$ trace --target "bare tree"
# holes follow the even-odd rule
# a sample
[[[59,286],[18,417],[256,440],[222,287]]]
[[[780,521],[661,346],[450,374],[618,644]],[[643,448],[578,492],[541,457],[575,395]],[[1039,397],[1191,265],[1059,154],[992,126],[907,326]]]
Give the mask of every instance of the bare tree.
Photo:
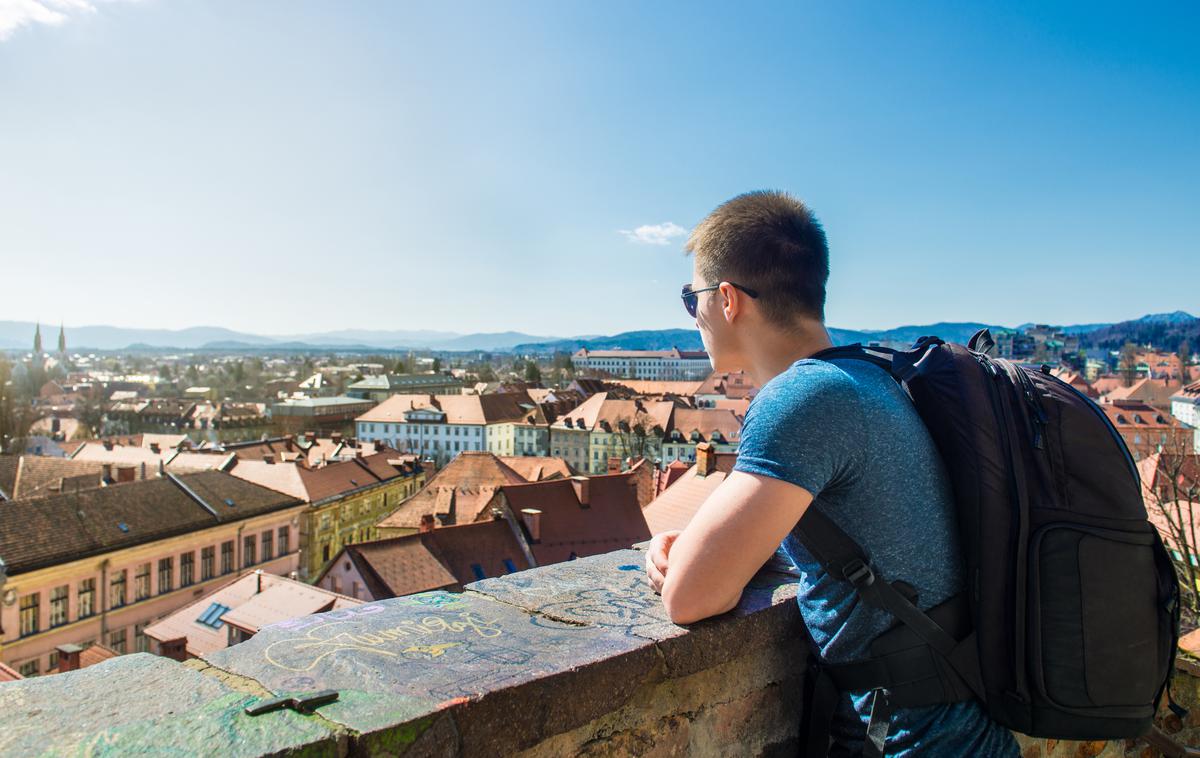
[[[1200,561],[1200,543],[1197,539],[1197,509],[1200,505],[1200,456],[1194,452],[1192,441],[1183,435],[1174,435],[1158,454],[1155,471],[1148,485],[1145,501],[1148,510],[1164,528],[1160,528],[1179,577],[1186,627],[1191,628],[1200,624]]]
[[[1132,385],[1136,379],[1137,373],[1137,368],[1138,350],[1136,345],[1130,342],[1126,342],[1120,350],[1118,362],[1119,372],[1123,379],[1123,384],[1127,387]]]

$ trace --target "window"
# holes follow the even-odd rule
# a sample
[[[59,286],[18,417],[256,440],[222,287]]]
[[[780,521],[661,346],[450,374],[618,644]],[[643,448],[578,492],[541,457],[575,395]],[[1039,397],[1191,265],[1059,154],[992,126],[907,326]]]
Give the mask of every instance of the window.
[[[215,547],[211,546],[201,549],[201,581],[205,581],[213,578],[215,566]]]
[[[180,586],[185,587],[194,583],[194,564],[195,552],[188,552],[180,555]]]
[[[59,662],[60,654],[58,650],[54,650],[49,654],[48,661],[48,671],[54,671],[57,667]]]
[[[283,526],[278,529],[277,537],[278,549],[280,555],[286,555],[290,550],[289,527]]]
[[[264,562],[272,560],[274,556],[273,549],[273,533],[270,529],[261,533],[261,541],[262,559]]]
[[[50,596],[50,613],[49,626],[52,628],[66,623],[68,615],[68,601],[69,589],[68,585],[63,585],[52,589]]]
[[[482,566],[478,563],[471,564],[471,568],[477,580],[487,578]]]
[[[108,646],[115,652],[119,654],[126,654],[126,629],[112,630],[109,635],[109,642]]]
[[[158,561],[158,594],[163,594],[172,591],[173,587],[173,558],[165,558]]]
[[[197,619],[197,622],[215,629],[220,629],[225,623],[219,618],[224,613],[229,611],[231,607],[218,603],[213,602]]]
[[[95,611],[95,578],[89,578],[81,581],[78,591],[78,618],[82,619],[94,615]]]
[[[39,675],[39,659],[34,659],[24,663],[19,666],[19,672],[21,676],[27,678],[37,676]]]
[[[20,637],[35,634],[40,631],[40,592],[21,597],[20,604]]]
[[[135,638],[134,642],[135,648],[135,652],[150,652],[149,638],[145,634],[145,630],[150,622],[143,622],[135,625]]]
[[[118,608],[126,605],[126,589],[127,571],[123,569],[113,573],[110,582],[110,608]]]
[[[330,544],[327,542],[322,544],[322,560],[326,562],[330,560]]]
[[[509,573],[516,572],[517,570],[514,563],[511,559],[505,558],[503,562],[506,569]]]
[[[147,562],[138,567],[135,574],[135,600],[139,601],[148,598],[151,592],[151,580],[150,576],[151,568],[151,564]]]
[[[227,574],[233,571],[234,557],[234,542],[231,540],[221,544],[221,574]]]
[[[242,566],[243,568],[251,566],[257,562],[255,557],[257,541],[253,535],[248,535],[243,538],[243,555]]]

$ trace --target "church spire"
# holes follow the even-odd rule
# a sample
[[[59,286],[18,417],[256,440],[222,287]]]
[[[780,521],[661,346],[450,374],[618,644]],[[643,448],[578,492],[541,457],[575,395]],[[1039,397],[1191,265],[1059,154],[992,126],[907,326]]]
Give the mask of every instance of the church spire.
[[[42,353],[42,341],[40,331],[40,322],[38,322],[35,328],[35,332],[33,350],[35,356],[40,356]]]
[[[60,355],[66,355],[66,344],[64,327],[60,321],[60,332],[58,338],[57,350]]]

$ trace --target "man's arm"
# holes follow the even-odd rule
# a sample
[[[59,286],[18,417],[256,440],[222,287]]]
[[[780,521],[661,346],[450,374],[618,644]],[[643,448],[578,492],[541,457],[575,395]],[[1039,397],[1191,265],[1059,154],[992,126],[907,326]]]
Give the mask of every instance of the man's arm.
[[[813,496],[804,488],[775,478],[734,470],[707,498],[687,526],[669,547],[667,558],[669,569],[665,574],[661,592],[665,608],[674,623],[685,624],[725,612],[735,607],[746,584],[778,548],[812,502]]]

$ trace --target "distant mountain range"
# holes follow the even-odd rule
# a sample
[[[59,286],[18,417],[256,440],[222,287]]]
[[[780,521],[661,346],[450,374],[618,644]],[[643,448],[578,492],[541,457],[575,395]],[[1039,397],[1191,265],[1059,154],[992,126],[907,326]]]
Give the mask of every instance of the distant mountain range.
[[[273,336],[254,335],[218,327],[195,327],[179,330],[122,328],[106,326],[68,327],[67,344],[72,351],[84,350],[277,351],[283,352],[328,351],[356,352],[414,350],[543,353],[589,349],[703,349],[698,331],[691,329],[675,329],[632,331],[609,336],[587,335],[568,338],[539,336],[516,332],[477,333],[471,334],[426,330],[408,331],[352,330]],[[1080,324],[1057,327],[1066,332],[1080,335],[1084,347],[1116,348],[1128,341],[1175,349],[1184,338],[1190,340],[1194,349],[1200,349],[1200,319],[1180,310],[1117,323]],[[936,335],[950,341],[965,342],[977,329],[1008,327],[971,322],[942,322],[926,325],[909,325],[881,330],[850,330],[833,327],[828,328],[836,344],[871,341],[909,343],[923,335]],[[0,321],[0,349],[25,350],[31,348],[34,322]],[[43,324],[43,345],[52,350],[57,341],[58,327]]]

